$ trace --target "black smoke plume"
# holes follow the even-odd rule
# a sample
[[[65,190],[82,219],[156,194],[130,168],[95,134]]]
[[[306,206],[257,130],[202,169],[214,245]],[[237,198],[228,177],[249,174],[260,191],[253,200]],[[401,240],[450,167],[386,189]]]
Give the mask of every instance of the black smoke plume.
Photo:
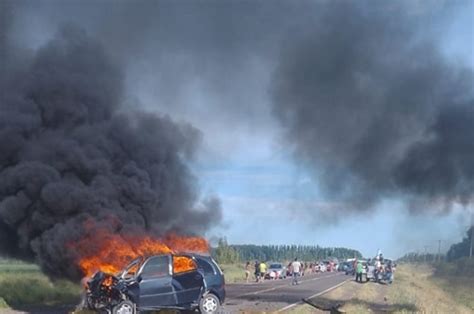
[[[36,261],[51,275],[77,278],[81,276],[73,262],[76,257],[66,244],[84,237],[86,232],[94,232],[84,226],[92,220],[97,228],[104,228],[115,233],[145,233],[158,236],[171,231],[190,234],[202,233],[222,219],[218,199],[210,198],[199,201],[196,179],[187,165],[200,139],[199,131],[189,125],[172,121],[169,117],[137,112],[124,105],[123,76],[119,67],[111,61],[102,47],[80,30],[73,27],[64,27],[54,39],[36,51],[22,52],[8,43],[6,32],[2,32],[2,85],[0,107],[0,253]]]
[[[432,21],[437,18],[416,10],[429,10],[428,5],[412,6],[402,2],[363,2],[331,1],[319,10],[315,25],[296,35],[297,39],[286,45],[274,78],[273,87],[274,112],[284,128],[284,137],[294,151],[296,158],[311,168],[318,179],[324,193],[346,210],[368,210],[383,198],[403,198],[413,211],[434,209],[449,210],[455,203],[466,204],[474,198],[474,114],[473,71],[465,65],[450,63],[441,51],[437,35],[432,32],[438,25]]]

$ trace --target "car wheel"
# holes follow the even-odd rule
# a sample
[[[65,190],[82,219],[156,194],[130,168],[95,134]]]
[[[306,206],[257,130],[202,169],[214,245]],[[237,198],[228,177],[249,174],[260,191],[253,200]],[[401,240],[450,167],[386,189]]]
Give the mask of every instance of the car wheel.
[[[220,301],[214,294],[210,293],[201,298],[199,305],[199,309],[201,313],[215,313],[219,310],[220,306]]]
[[[112,313],[115,314],[135,314],[135,308],[134,304],[130,301],[126,300],[128,301],[123,301],[121,302],[112,309]]]

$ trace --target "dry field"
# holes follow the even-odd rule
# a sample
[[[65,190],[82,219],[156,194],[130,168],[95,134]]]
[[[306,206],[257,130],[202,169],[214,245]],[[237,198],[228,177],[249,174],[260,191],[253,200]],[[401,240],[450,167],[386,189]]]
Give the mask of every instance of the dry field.
[[[26,310],[40,308],[44,308],[61,306],[65,304],[77,304],[80,297],[81,289],[80,285],[66,280],[59,280],[53,281],[43,274],[38,266],[14,260],[0,259],[0,313],[8,313],[10,307],[19,310]]]
[[[385,312],[396,313],[410,313],[414,312],[429,313],[474,313],[474,282],[472,278],[448,277],[444,278],[434,277],[432,268],[425,265],[401,265],[397,270],[394,283],[390,285],[377,284],[372,282],[360,284],[352,281],[326,294],[311,301],[322,307],[340,306],[338,311],[350,313]],[[303,305],[295,309],[290,313],[316,313],[321,312],[310,305]]]

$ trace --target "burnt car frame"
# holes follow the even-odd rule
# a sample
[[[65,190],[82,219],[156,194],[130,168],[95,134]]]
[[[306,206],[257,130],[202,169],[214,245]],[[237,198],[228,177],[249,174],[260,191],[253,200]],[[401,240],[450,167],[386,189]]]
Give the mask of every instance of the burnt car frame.
[[[86,284],[85,307],[105,313],[132,314],[142,311],[150,311],[164,309],[189,310],[198,310],[203,313],[214,313],[218,310],[225,299],[225,284],[222,272],[212,257],[195,254],[164,254],[135,259],[121,273],[114,275],[97,272]],[[188,264],[185,269],[177,270],[176,259]]]

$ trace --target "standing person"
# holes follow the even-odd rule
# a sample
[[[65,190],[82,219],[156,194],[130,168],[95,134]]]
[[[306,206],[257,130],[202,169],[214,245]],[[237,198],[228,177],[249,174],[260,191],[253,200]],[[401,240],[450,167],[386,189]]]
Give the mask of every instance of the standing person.
[[[260,264],[257,259],[255,262],[254,268],[255,267],[254,273],[256,281],[257,282],[259,282],[259,266]]]
[[[247,261],[245,267],[245,277],[246,283],[249,283],[250,274],[250,270],[251,266],[250,265],[250,261]]]
[[[391,263],[389,262],[385,268],[385,280],[390,284],[392,284],[393,280],[393,271]]]
[[[374,276],[377,282],[381,279],[380,277],[382,264],[381,263],[379,256],[376,257],[374,272]]]
[[[363,266],[361,262],[360,261],[357,263],[356,276],[356,282],[362,282],[362,278]]]
[[[260,280],[263,282],[264,281],[267,269],[266,263],[263,261],[262,261],[259,266],[260,278]]]
[[[298,278],[300,275],[301,268],[302,266],[300,262],[295,258],[291,265],[293,277],[292,285],[298,285]]]

